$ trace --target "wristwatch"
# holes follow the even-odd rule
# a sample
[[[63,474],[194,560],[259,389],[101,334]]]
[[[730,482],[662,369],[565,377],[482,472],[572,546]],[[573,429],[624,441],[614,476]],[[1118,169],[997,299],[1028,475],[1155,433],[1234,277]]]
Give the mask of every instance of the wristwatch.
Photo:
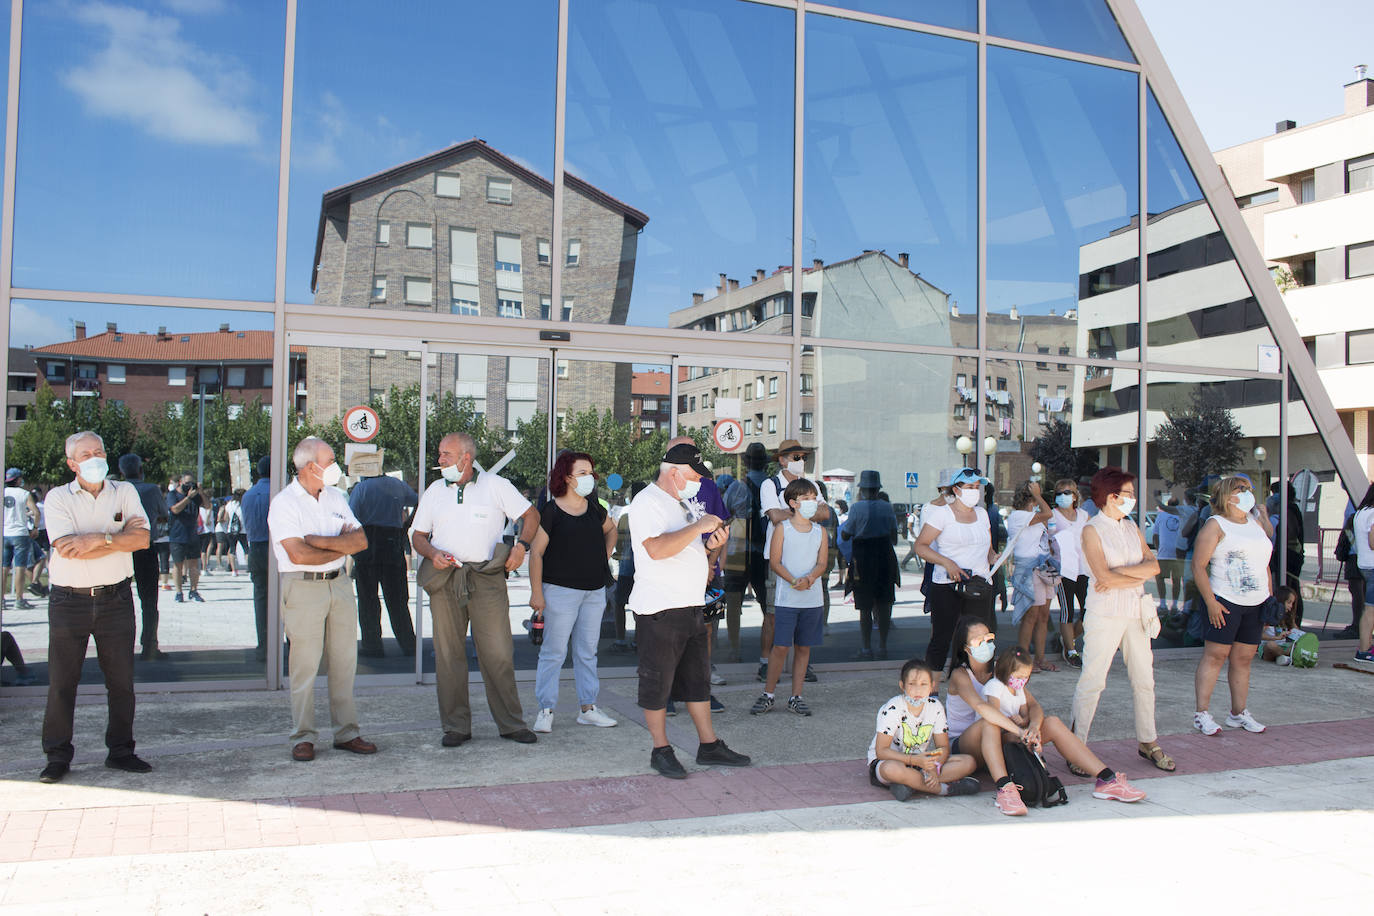
[[[517,543],[528,552],[531,548],[531,544],[526,542],[523,540],[518,540]]]
[[[104,541],[107,546],[112,545],[113,541],[112,535],[107,532],[104,535]]]

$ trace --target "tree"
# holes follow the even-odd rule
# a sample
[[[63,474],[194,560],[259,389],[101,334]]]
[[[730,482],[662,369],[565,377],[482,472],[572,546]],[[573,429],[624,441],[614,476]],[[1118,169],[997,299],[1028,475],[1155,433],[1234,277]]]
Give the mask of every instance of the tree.
[[[1046,480],[1070,479],[1077,481],[1090,478],[1099,468],[1096,449],[1072,447],[1072,426],[1064,420],[1057,418],[1043,425],[1041,434],[1032,444],[1030,452],[1032,459],[1042,464],[1046,470]]]
[[[1183,485],[1190,488],[1200,485],[1206,477],[1231,471],[1239,465],[1242,453],[1240,442],[1243,435],[1230,410],[1221,403],[1219,394],[1197,389],[1189,406],[1177,412],[1166,411],[1167,421],[1156,430],[1153,442],[1158,452],[1160,469],[1169,485]]]
[[[51,387],[42,381],[37,389],[33,405],[29,408],[27,419],[18,427],[7,450],[7,458],[10,465],[21,469],[30,484],[54,485],[71,478],[65,463],[65,439],[72,431],[65,401],[57,400]]]

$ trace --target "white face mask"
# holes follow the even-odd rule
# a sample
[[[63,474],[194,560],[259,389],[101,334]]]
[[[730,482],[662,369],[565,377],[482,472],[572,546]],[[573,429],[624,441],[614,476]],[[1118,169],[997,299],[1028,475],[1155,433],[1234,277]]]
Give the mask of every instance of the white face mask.
[[[585,497],[591,493],[595,486],[595,477],[589,474],[575,477],[575,492],[579,495]]]
[[[805,466],[804,461],[790,461],[784,465],[786,472],[798,478],[804,474]]]
[[[95,456],[78,463],[78,468],[80,477],[90,483],[95,484],[101,483],[106,479],[108,472],[108,464],[106,458]]]
[[[1060,493],[1055,497],[1056,505],[1062,509],[1070,509],[1073,505],[1073,498],[1072,494],[1066,493]]]
[[[326,486],[335,487],[342,477],[342,471],[337,462],[331,462],[328,466],[324,467],[321,473],[322,483]]]
[[[799,500],[798,511],[802,518],[807,519],[813,518],[816,513],[818,506],[818,500],[814,499]]]
[[[982,494],[980,490],[976,488],[961,488],[958,493],[959,500],[967,507],[972,508],[978,505],[982,500]]]
[[[1125,515],[1130,515],[1137,503],[1136,499],[1132,497],[1128,497],[1120,496],[1120,502],[1117,508]]]
[[[678,497],[685,500],[694,498],[698,494],[701,485],[699,480],[691,480],[684,483]]]
[[[444,480],[451,483],[455,483],[459,481],[463,472],[461,466],[457,464],[452,464],[441,469],[441,474]]]
[[[1254,507],[1256,502],[1253,491],[1242,491],[1237,495],[1236,500],[1237,507],[1244,513],[1249,513]]]

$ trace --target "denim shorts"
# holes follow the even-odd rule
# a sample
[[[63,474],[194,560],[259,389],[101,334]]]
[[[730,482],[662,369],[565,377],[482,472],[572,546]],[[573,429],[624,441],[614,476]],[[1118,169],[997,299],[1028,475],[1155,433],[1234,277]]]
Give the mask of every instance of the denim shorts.
[[[793,608],[778,606],[775,610],[774,646],[796,646],[813,647],[823,645],[823,607],[805,608]]]
[[[27,568],[30,564],[30,550],[31,538],[25,534],[16,536],[4,536],[3,541],[3,548],[1,566],[8,567]]]

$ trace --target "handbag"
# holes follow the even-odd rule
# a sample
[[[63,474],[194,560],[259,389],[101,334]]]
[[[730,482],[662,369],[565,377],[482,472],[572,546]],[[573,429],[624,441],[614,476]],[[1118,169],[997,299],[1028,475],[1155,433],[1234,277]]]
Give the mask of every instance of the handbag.
[[[1155,599],[1145,592],[1139,595],[1141,624],[1148,638],[1153,639],[1158,637],[1161,631],[1161,623],[1157,610]]]

